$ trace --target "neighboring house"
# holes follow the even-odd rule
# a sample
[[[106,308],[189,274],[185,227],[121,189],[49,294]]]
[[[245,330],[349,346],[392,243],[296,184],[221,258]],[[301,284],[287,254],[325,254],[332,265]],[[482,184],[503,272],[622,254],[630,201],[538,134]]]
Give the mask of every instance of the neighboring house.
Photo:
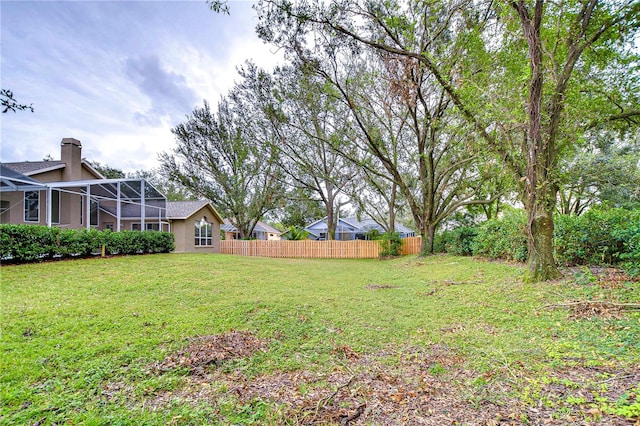
[[[251,235],[251,239],[263,240],[267,240],[271,241],[276,240],[281,240],[282,232],[275,228],[261,221],[258,221]],[[231,224],[230,220],[226,218],[221,228],[225,233],[225,239],[229,240],[232,239],[239,239],[240,237],[239,233],[236,227]]]
[[[167,203],[167,218],[171,231],[175,236],[175,252],[205,252],[220,253],[220,228],[223,221],[222,218],[209,201],[205,200],[198,201],[180,201]]]
[[[373,220],[369,219],[358,220],[357,218],[339,218],[336,227],[335,236],[335,240],[362,240],[367,239],[367,232],[373,229],[375,229],[382,233],[386,232],[384,228]],[[326,217],[312,223],[304,228],[309,234],[309,238],[315,240],[327,240],[328,226],[326,222]],[[401,238],[414,237],[416,232],[396,222],[395,231],[400,233]]]
[[[205,246],[207,251],[219,251],[219,226],[222,220],[213,207],[206,201],[200,203],[197,209],[194,204],[188,214],[179,209],[170,211],[166,197],[143,179],[106,179],[86,161],[82,159],[82,146],[79,140],[65,137],[61,144],[61,161],[31,161],[1,164],[0,183],[0,223],[27,224],[54,226],[75,229],[87,228],[108,229],[115,231],[127,230],[170,231],[174,233],[176,241],[176,249],[182,251],[201,251]],[[191,229],[186,224],[191,222]]]

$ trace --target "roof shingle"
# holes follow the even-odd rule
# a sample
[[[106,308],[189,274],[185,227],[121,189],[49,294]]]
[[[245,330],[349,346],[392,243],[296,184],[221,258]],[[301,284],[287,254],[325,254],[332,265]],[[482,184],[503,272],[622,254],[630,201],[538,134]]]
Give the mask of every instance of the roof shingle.
[[[23,162],[3,163],[2,165],[22,174],[29,175],[39,171],[64,167],[66,166],[66,163],[59,161],[27,161]]]
[[[173,201],[167,202],[167,218],[172,219],[186,218],[190,216],[197,211],[209,203],[207,200],[199,200],[195,201]]]

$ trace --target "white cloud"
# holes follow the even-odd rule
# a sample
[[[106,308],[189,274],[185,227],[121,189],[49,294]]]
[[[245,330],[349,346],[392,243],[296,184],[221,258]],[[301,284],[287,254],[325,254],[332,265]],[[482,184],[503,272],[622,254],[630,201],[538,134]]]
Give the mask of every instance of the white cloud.
[[[2,1],[2,87],[12,89],[20,101],[34,104],[35,113],[2,114],[0,161],[40,160],[49,154],[58,159],[60,139],[71,136],[82,141],[84,157],[127,171],[156,167],[158,154],[173,148],[174,140],[170,130],[206,99],[214,104],[229,91],[238,77],[236,68],[250,58],[260,66],[268,68],[283,58],[254,35],[255,15],[250,2],[230,2],[231,16],[220,15],[210,11],[204,2],[20,2]]]

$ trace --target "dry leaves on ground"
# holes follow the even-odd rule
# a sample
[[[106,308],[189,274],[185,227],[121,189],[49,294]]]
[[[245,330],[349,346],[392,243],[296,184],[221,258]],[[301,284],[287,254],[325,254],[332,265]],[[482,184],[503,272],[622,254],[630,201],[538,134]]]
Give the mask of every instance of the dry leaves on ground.
[[[177,368],[198,369],[207,365],[218,363],[231,359],[249,357],[259,350],[263,350],[266,346],[266,342],[259,339],[248,332],[244,331],[231,331],[225,334],[199,337],[191,340],[187,347],[175,353],[168,356],[160,363],[153,366],[154,370],[162,372]]]

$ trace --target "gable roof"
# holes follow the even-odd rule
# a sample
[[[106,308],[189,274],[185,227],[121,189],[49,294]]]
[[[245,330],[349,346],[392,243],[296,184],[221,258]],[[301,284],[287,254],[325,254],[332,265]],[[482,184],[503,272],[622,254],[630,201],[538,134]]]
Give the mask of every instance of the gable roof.
[[[382,232],[385,232],[382,226],[370,218],[365,218],[360,221],[354,217],[341,217],[337,220],[343,225],[354,228],[354,232],[365,232],[373,229],[377,229]],[[319,232],[326,232],[327,226],[326,224],[327,216],[314,222],[306,226],[304,229],[317,237]],[[410,234],[416,232],[400,223],[395,223],[395,231],[405,234]],[[316,230],[312,229],[316,225]],[[317,226],[320,224],[325,226]]]
[[[47,160],[49,161],[30,161],[6,163],[1,163],[5,166],[19,173],[21,173],[27,176],[31,176],[59,169],[66,167],[66,163],[61,161]],[[99,172],[85,160],[82,160],[82,165],[95,176],[100,179],[104,179],[104,176]]]
[[[283,232],[259,220],[254,228],[254,231],[270,233],[274,233],[279,235]],[[224,222],[221,226],[221,229],[226,232],[238,232],[236,227],[232,224],[228,218],[224,218]]]
[[[168,201],[166,206],[168,210],[166,214],[168,219],[187,219],[202,208],[208,205],[214,213],[217,219],[220,223],[224,222],[222,218],[208,200],[197,200],[195,201]]]
[[[264,232],[270,233],[274,233],[279,235],[283,234],[281,233],[283,232],[261,221],[259,221],[256,225],[255,229],[257,229]]]
[[[27,176],[46,172],[63,168],[66,166],[66,163],[59,161],[27,161],[23,162],[3,163],[3,166],[7,167],[19,173],[21,173]]]

